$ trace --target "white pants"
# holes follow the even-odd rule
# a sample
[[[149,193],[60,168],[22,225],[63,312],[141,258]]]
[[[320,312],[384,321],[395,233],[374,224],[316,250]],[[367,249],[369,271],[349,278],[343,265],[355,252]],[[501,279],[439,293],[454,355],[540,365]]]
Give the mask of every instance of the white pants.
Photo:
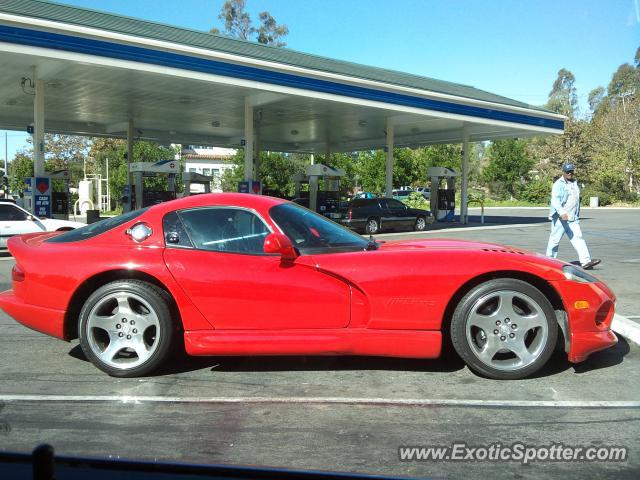
[[[564,234],[566,233],[579,257],[580,264],[584,265],[591,260],[587,245],[583,238],[580,226],[577,221],[570,222],[554,217],[551,226],[551,230],[546,253],[548,257],[556,258],[558,253],[559,244]]]

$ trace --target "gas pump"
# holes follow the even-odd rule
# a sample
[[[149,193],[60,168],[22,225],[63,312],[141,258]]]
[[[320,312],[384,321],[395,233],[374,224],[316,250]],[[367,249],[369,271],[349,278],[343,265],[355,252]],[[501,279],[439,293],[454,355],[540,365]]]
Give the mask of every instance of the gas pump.
[[[314,164],[306,167],[304,174],[296,174],[293,178],[295,185],[296,198],[309,199],[309,209],[316,211],[330,218],[340,218],[339,210],[340,194],[339,188],[340,178],[345,175],[344,169],[336,169],[320,164]],[[308,191],[301,189],[304,184],[308,184]]]
[[[176,191],[175,178],[179,166],[177,160],[164,160],[153,163],[151,162],[137,162],[129,164],[133,180],[133,185],[125,185],[122,198],[123,204],[123,211],[127,212],[171,200],[176,199]],[[153,190],[145,187],[144,178],[153,178],[167,175],[168,183],[168,188],[165,190]]]
[[[445,167],[429,167],[427,173],[431,181],[431,188],[430,207],[434,218],[438,221],[454,221],[455,209],[455,180],[460,174],[452,169]]]
[[[51,200],[52,204],[51,210],[53,218],[65,220],[69,220],[69,205],[70,201],[69,180],[69,170],[59,170],[49,173],[52,184]],[[62,188],[54,188],[57,186]]]
[[[213,180],[213,176],[204,175],[196,172],[185,172],[182,174],[182,178],[184,185],[184,196],[188,196],[193,194],[204,193],[211,193],[211,183]],[[192,191],[192,185],[196,186],[198,191]]]

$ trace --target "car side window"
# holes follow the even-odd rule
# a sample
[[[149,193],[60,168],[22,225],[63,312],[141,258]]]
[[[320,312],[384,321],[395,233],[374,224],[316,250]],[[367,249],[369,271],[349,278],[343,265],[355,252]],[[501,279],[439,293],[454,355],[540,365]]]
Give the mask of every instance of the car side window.
[[[188,248],[193,248],[193,244],[181,220],[176,212],[171,212],[164,216],[163,221],[163,229],[166,245],[170,246]]]
[[[18,208],[11,205],[2,204],[4,205],[0,205],[0,221],[22,221],[27,220],[27,214]]]
[[[387,207],[391,210],[405,210],[406,208],[405,204],[397,200],[393,199],[388,199],[386,200],[387,204]]]
[[[197,249],[221,252],[251,254],[264,254],[264,238],[271,232],[261,219],[254,213],[243,209],[222,207],[208,207],[179,211],[178,215],[192,243]]]

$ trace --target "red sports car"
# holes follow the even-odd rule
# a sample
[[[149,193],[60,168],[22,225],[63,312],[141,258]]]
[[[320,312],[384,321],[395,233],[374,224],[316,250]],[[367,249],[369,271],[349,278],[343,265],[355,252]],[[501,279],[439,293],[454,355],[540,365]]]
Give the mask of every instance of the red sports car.
[[[168,360],[180,341],[189,355],[371,355],[414,358],[437,358],[449,341],[471,369],[486,377],[515,380],[532,374],[546,363],[558,342],[562,342],[571,362],[581,362],[591,353],[614,345],[618,340],[610,328],[616,296],[603,282],[576,266],[517,249],[493,244],[438,239],[388,242],[370,241],[303,207],[277,198],[245,194],[208,194],[183,198],[111,218],[66,233],[40,233],[11,238],[7,244],[16,261],[12,273],[13,289],[0,294],[0,307],[9,315],[30,328],[68,341],[78,337],[85,355],[102,371],[117,377],[146,376]]]

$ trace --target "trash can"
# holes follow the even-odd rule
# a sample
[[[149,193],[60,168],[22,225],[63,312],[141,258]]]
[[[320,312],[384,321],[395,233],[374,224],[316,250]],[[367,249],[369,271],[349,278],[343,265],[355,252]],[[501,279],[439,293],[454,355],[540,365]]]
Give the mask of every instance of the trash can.
[[[87,210],[86,211],[86,216],[87,224],[91,224],[96,222],[100,220],[99,211],[100,210],[95,209],[93,210],[89,209]]]
[[[597,197],[590,197],[590,199],[589,206],[593,208],[599,207],[599,197],[595,196]]]

